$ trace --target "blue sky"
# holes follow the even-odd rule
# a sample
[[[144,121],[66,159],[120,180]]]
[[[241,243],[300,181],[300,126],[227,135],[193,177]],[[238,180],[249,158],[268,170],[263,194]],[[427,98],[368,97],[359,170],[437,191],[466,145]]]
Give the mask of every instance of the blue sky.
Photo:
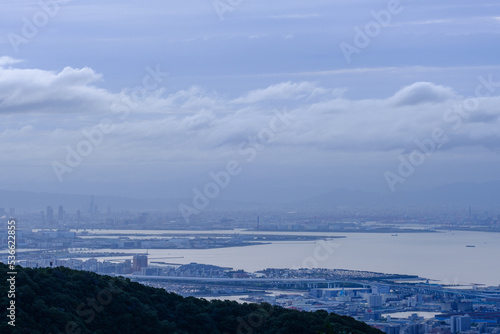
[[[147,196],[185,197],[210,182],[210,172],[224,170],[229,161],[238,161],[242,169],[220,193],[220,198],[251,200],[291,200],[342,187],[384,192],[425,188],[448,183],[498,180],[500,93],[500,4],[495,1],[287,1],[273,2],[256,0],[228,1],[195,0],[177,1],[73,1],[41,1],[45,8],[33,1],[4,1],[0,13],[0,150],[0,188],[42,191]],[[289,118],[277,132],[270,128],[277,113]],[[67,155],[79,148],[88,155],[67,162]],[[414,163],[407,172],[400,164],[411,159]],[[258,152],[254,157],[241,152],[252,147]],[[425,153],[425,146],[431,139],[436,147]],[[262,137],[256,147],[248,137]],[[345,56],[345,45],[357,50]]]

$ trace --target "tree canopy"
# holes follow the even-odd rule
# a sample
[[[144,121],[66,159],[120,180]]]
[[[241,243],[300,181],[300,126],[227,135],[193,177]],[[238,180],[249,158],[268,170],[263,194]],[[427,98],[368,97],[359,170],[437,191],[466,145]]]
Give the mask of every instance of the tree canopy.
[[[9,326],[5,311],[9,304],[8,267],[0,262],[0,304],[4,315],[0,324],[0,333],[15,333],[52,334],[69,333],[73,334],[108,333],[132,334],[139,333],[169,333],[184,334],[188,333],[241,334],[264,334],[373,333],[382,332],[350,317],[336,315],[325,311],[303,312],[265,304],[239,304],[233,301],[212,301],[191,297],[186,298],[164,290],[145,286],[127,279],[98,275],[91,272],[72,270],[64,267],[31,269],[17,266],[15,302],[16,310],[16,327]]]

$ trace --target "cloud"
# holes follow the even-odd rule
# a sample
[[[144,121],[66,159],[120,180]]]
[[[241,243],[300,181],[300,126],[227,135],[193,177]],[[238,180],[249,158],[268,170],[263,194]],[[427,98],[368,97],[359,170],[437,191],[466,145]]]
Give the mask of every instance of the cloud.
[[[328,90],[321,87],[317,87],[316,84],[309,82],[304,82],[294,83],[289,81],[270,86],[264,89],[253,90],[242,97],[233,100],[234,103],[255,103],[263,101],[276,100],[285,100],[289,99],[293,100],[302,99],[306,99],[322,95],[328,92]]]
[[[409,22],[393,24],[393,26],[397,26],[412,25],[429,25],[444,24],[448,24],[460,22],[460,20],[454,19],[434,19],[432,20],[426,20]]]
[[[15,59],[7,56],[4,56],[0,57],[0,67],[3,67],[7,65],[10,65],[18,63],[23,62],[23,61],[19,59]]]
[[[113,126],[113,131],[104,135],[101,142],[84,161],[82,166],[119,166],[124,169],[151,163],[168,170],[172,164],[184,164],[201,169],[208,164],[224,163],[238,155],[239,147],[269,128],[271,121],[278,111],[286,110],[294,119],[276,133],[259,161],[270,163],[291,162],[295,167],[310,164],[332,165],[343,159],[365,160],[365,164],[393,152],[408,152],[415,148],[415,141],[429,138],[435,129],[442,128],[451,139],[442,149],[441,153],[457,149],[474,151],[474,146],[488,148],[499,147],[500,101],[498,94],[480,100],[480,107],[460,119],[460,127],[443,119],[445,113],[464,103],[464,98],[456,94],[453,89],[428,82],[417,82],[404,87],[387,98],[365,99],[346,98],[339,87],[327,87],[317,83],[288,81],[249,91],[232,97],[195,86],[177,91],[167,92],[163,89],[150,92],[140,99],[133,100],[129,89],[116,94],[96,86],[103,78],[89,68],[66,68],[58,72],[35,69],[0,69],[0,92],[2,113],[0,113],[0,154],[11,165],[43,167],[50,171],[52,161],[64,161],[68,147],[75,149],[80,142],[89,138],[84,134],[94,129],[106,118]],[[113,101],[121,100],[125,97],[135,104],[126,118],[109,108]]]
[[[91,113],[96,104],[104,103],[111,98],[111,94],[92,85],[101,79],[101,75],[97,74],[90,68],[75,69],[67,67],[58,73],[35,69],[0,68],[0,113],[11,112],[52,112],[57,113],[62,111],[67,112],[75,112],[85,110]]]
[[[454,97],[455,95],[454,91],[450,88],[441,86],[428,82],[417,82],[400,90],[392,97],[392,101],[396,106],[417,105],[427,103],[441,103]]]
[[[276,19],[300,19],[315,18],[320,17],[322,16],[317,13],[311,13],[307,14],[289,14],[275,15],[269,16],[269,18]]]

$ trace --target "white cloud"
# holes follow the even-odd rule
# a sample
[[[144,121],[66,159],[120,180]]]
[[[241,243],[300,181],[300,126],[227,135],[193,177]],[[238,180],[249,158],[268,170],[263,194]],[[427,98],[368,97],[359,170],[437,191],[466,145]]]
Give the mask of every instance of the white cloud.
[[[432,20],[427,20],[417,21],[395,24],[392,26],[414,25],[427,25],[446,24],[455,23],[459,22],[459,20],[453,19],[434,19]]]
[[[0,58],[0,67],[3,67],[7,65],[10,65],[22,62],[23,61],[19,59],[15,59],[7,56],[3,56],[1,57]]]
[[[264,89],[259,89],[251,91],[244,96],[236,99],[232,102],[237,103],[255,103],[268,100],[287,100],[306,99],[322,95],[328,92],[328,90],[321,87],[317,87],[316,84],[309,82],[294,83],[290,81],[270,86]]]
[[[428,82],[417,82],[400,90],[392,97],[392,101],[395,105],[399,106],[412,105],[417,105],[427,103],[442,103],[454,97],[455,94],[451,88],[445,87]]]
[[[58,114],[63,108],[65,112],[78,111],[85,109],[89,112],[93,111],[93,106],[100,102],[104,103],[111,98],[111,94],[90,84],[100,81],[101,75],[95,73],[92,69],[88,68],[76,69],[67,67],[58,73],[34,69],[0,68],[0,113],[7,112],[42,112],[51,111]]]
[[[460,118],[460,126],[444,121],[444,114],[465,100],[451,88],[428,82],[417,82],[403,88],[386,98],[368,99],[351,99],[344,97],[341,89],[308,82],[284,82],[253,90],[234,98],[207,91],[198,85],[168,94],[160,89],[135,102],[136,106],[126,118],[122,119],[110,109],[110,104],[120,96],[94,86],[102,77],[91,69],[66,68],[58,73],[34,69],[0,69],[1,107],[6,112],[0,113],[0,153],[9,163],[51,169],[52,160],[63,161],[66,155],[66,146],[75,147],[81,140],[87,140],[82,131],[90,129],[107,117],[114,126],[114,131],[105,135],[102,142],[84,162],[82,166],[120,166],[126,169],[138,164],[150,163],[168,166],[172,163],[188,163],[201,168],[207,164],[226,161],[237,154],[238,146],[268,127],[275,112],[286,108],[293,119],[274,139],[262,161],[273,162],[292,160],[294,164],[333,164],[345,154],[356,156],[356,161],[379,155],[385,155],[391,152],[407,152],[415,148],[415,141],[429,138],[435,128],[442,128],[451,139],[440,152],[458,148],[475,150],[470,146],[499,147],[500,97],[496,96],[481,99],[479,108],[466,117]]]
[[[269,18],[276,19],[300,19],[315,18],[320,17],[322,16],[317,13],[311,13],[307,14],[287,14],[275,15],[269,16]]]

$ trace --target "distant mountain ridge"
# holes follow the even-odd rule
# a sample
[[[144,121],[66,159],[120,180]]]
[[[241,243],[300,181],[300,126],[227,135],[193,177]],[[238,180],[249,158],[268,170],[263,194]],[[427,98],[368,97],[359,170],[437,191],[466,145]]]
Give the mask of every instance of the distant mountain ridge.
[[[69,210],[80,210],[85,211],[89,209],[92,195],[76,194],[52,193],[21,191],[14,191],[0,190],[0,208],[7,210],[11,207],[24,210],[44,210],[50,205],[54,210],[60,205]],[[100,196],[96,195],[93,202],[98,206],[98,210],[105,213],[108,207],[114,210],[149,211],[165,211],[178,210],[179,204],[184,203],[188,205],[192,205],[193,198],[184,199],[166,198],[136,198],[121,196]],[[256,203],[233,201],[228,201],[212,199],[208,208],[224,209],[239,208],[255,208],[264,206],[260,203]]]
[[[249,209],[291,209],[296,208],[316,210],[326,210],[337,207],[441,207],[445,206],[454,207],[460,206],[491,207],[500,207],[500,180],[481,183],[457,183],[440,186],[431,189],[416,191],[403,191],[390,194],[382,194],[342,188],[334,190],[324,194],[285,204],[279,203],[261,203],[257,200],[253,202],[230,200],[211,199],[207,209],[212,210]],[[42,193],[25,191],[12,191],[0,190],[0,207],[7,210],[11,207],[26,210],[45,210],[49,205],[56,209],[59,204],[70,210],[88,210],[91,199],[91,195]],[[134,198],[123,196],[101,196],[95,195],[95,203],[101,212],[105,212],[109,206],[114,210],[149,211],[153,210],[164,211],[177,210],[180,203],[192,205],[193,198],[184,199],[162,198]]]
[[[458,183],[445,185],[426,190],[397,192],[390,194],[380,194],[342,188],[327,193],[322,195],[312,197],[296,204],[305,207],[321,209],[343,206],[350,207],[440,207],[444,206],[453,207],[461,206],[490,207],[500,207],[500,181],[493,181],[482,183]]]

